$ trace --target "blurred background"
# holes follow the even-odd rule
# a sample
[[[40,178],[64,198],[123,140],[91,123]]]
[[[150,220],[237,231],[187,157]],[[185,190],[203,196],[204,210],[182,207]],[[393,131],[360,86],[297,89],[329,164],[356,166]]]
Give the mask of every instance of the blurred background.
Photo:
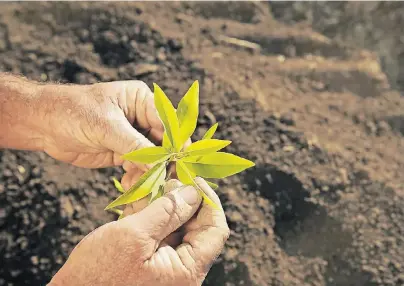
[[[225,249],[203,285],[404,285],[404,99],[402,95],[404,84],[404,4],[398,2],[238,2],[56,3],[0,3],[0,71],[18,73],[35,80],[85,84],[103,81],[138,79],[149,84],[157,82],[176,103],[194,80],[199,80],[201,87],[201,116],[195,138],[202,135],[210,125],[219,121],[218,138],[233,140],[230,151],[256,162],[256,167],[231,178],[220,181],[220,194],[232,233]],[[117,217],[102,210],[116,194],[111,181],[112,176],[122,177],[122,169],[84,170],[60,163],[41,153],[1,150],[0,155],[0,285],[45,285],[65,261],[69,253],[82,237],[98,226]]]

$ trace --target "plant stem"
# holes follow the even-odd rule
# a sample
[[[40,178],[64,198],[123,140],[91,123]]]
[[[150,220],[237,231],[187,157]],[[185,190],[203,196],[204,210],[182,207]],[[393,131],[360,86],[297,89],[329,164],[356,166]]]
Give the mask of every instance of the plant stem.
[[[172,162],[169,162],[168,167],[167,165],[167,170],[168,170],[166,174],[165,181],[168,181],[169,180],[172,173],[172,166],[173,168]]]

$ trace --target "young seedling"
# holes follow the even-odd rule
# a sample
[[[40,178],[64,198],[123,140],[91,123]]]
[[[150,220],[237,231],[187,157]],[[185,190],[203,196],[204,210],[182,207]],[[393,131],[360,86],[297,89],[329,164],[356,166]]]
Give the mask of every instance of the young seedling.
[[[232,141],[213,139],[212,138],[219,124],[214,124],[205,134],[201,140],[193,143],[186,147],[184,145],[195,131],[199,112],[199,83],[195,81],[181,100],[176,111],[171,102],[159,86],[154,83],[154,102],[160,118],[164,126],[164,130],[162,146],[149,147],[133,151],[122,156],[123,159],[133,162],[147,164],[152,164],[152,168],[141,176],[139,180],[125,192],[118,180],[114,179],[115,186],[122,194],[105,208],[118,214],[122,217],[122,211],[116,208],[120,206],[132,203],[148,196],[150,203],[163,195],[163,188],[166,181],[170,179],[169,165],[175,164],[177,177],[183,184],[194,186],[202,196],[205,202],[214,208],[219,208],[200,188],[195,182],[194,177],[211,178],[217,179],[233,175],[253,166],[253,162],[232,154],[218,151],[229,145]],[[214,189],[218,188],[215,183],[207,182]]]

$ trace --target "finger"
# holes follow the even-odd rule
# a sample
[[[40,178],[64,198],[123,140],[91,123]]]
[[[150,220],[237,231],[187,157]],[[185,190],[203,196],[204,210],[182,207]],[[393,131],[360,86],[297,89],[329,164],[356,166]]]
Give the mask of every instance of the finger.
[[[181,181],[174,179],[170,179],[172,180],[167,181],[165,185],[164,186],[164,194],[167,194],[177,189],[178,189],[184,185],[180,182]]]
[[[122,178],[121,181],[122,187],[123,185],[124,190],[128,190],[131,186],[135,184],[142,175],[144,173],[142,170],[138,169],[131,169],[130,171],[125,173]]]
[[[109,149],[117,153],[122,155],[135,150],[142,149],[142,148],[155,146],[152,142],[148,140],[145,136],[136,130],[125,118],[120,118],[117,114],[116,118],[110,118],[110,125],[106,127],[105,131],[106,135],[102,137],[104,146]]]
[[[123,162],[122,166],[126,173],[127,172],[131,172],[134,170],[138,169],[144,172],[145,172],[152,168],[152,165],[150,164],[144,164],[136,162],[127,161],[123,161]]]
[[[158,242],[160,242],[170,234],[175,231],[192,217],[199,207],[201,203],[201,197],[195,188],[191,186],[184,186],[173,191],[156,200],[140,212],[132,216],[129,216],[127,222],[136,227],[137,231],[144,234]]]
[[[149,196],[146,196],[146,197],[127,205],[124,209],[124,214],[123,212],[124,217],[139,212],[148,206],[150,200]],[[127,173],[123,176],[122,181],[122,185],[126,191],[128,189],[137,182],[143,173],[143,172],[139,170],[131,173]],[[182,186],[182,184],[177,180],[168,180],[164,187],[164,193],[166,194]]]
[[[135,120],[133,123],[143,129],[150,129],[150,135],[155,139],[161,141],[163,136],[164,128],[162,123],[158,115],[158,113],[154,103],[154,94],[146,84],[140,84],[139,81],[129,81],[127,86],[126,93],[128,105],[128,110],[134,110],[135,114]]]
[[[207,204],[203,204],[200,210],[192,221],[185,226],[185,233],[182,244],[176,248],[177,252],[184,264],[189,269],[198,269],[206,273],[208,272],[212,264],[220,254],[229,235],[229,229],[227,224],[225,215],[222,208],[218,209],[213,208]],[[205,193],[210,198],[219,206],[221,206],[220,200],[216,194],[202,178],[194,179],[198,185]]]
[[[116,104],[123,112],[108,112],[108,124],[101,129],[104,133],[101,137],[101,143],[107,148],[121,155],[141,148],[154,146],[155,145],[132,125],[137,125],[140,130],[150,130],[149,133],[158,139],[162,138],[164,128],[158,116],[154,103],[153,94],[148,86],[143,81],[116,81],[108,83],[101,83],[93,85],[92,91],[97,94],[100,93],[110,97],[112,102],[116,102]],[[115,161],[119,163],[123,163],[120,159]]]

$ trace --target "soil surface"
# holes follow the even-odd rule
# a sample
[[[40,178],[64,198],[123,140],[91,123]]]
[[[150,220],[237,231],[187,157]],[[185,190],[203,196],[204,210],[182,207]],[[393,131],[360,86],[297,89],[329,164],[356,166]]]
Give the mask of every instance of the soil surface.
[[[34,80],[84,84],[112,80],[141,79],[150,85],[156,81],[175,102],[179,99],[194,80],[199,79],[201,86],[201,116],[196,139],[213,123],[219,122],[218,137],[233,140],[230,151],[255,161],[256,167],[239,175],[220,181],[220,194],[232,233],[224,252],[211,269],[204,285],[404,285],[404,99],[400,92],[400,52],[404,46],[398,44],[404,7],[401,3],[383,4],[352,4],[319,4],[238,2],[226,3],[183,3],[0,3],[0,71],[20,73]],[[98,226],[116,218],[102,209],[116,195],[110,177],[123,175],[121,169],[84,170],[60,163],[41,153],[4,150],[0,152],[0,285],[45,285],[64,262],[72,249],[82,237]],[[356,19],[365,29],[351,29],[349,19]],[[383,45],[396,52],[387,57],[381,53]],[[358,43],[360,34],[368,43]]]

